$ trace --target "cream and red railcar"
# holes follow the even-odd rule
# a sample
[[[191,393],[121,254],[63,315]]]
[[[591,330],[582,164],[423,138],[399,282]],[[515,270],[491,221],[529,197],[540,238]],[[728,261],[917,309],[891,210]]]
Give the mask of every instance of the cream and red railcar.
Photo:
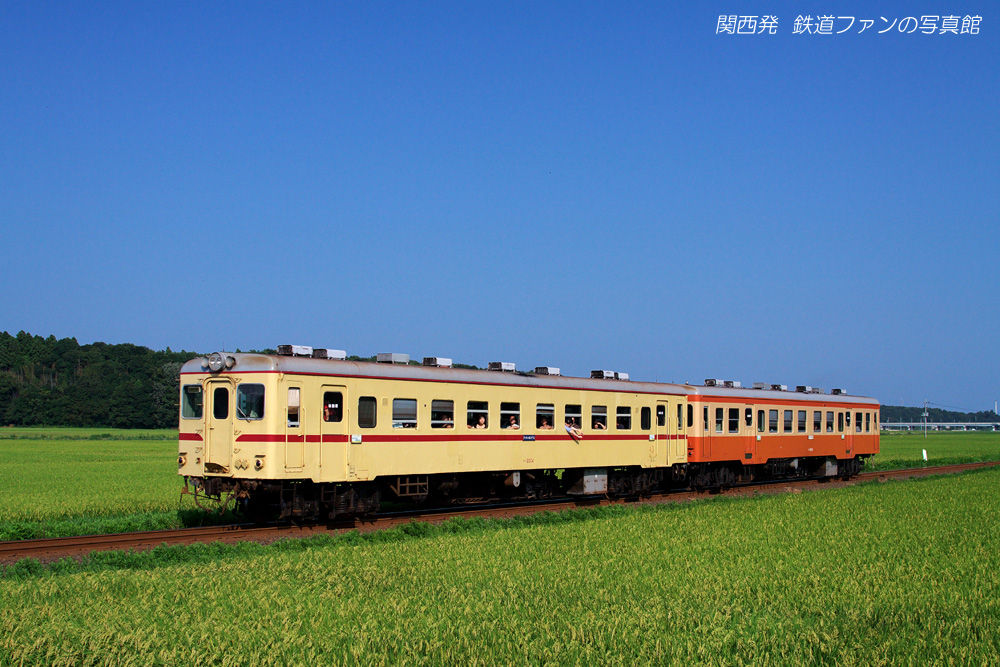
[[[280,355],[217,353],[188,362],[182,369],[178,471],[195,493],[217,499],[238,499],[256,511],[283,516],[300,514],[329,516],[376,511],[381,501],[473,502],[499,498],[538,498],[559,495],[638,495],[679,485],[709,486],[784,476],[845,476],[857,472],[865,456],[878,452],[878,403],[870,398],[629,381],[605,372],[601,378],[563,377],[556,369],[540,368],[534,373],[479,370]]]

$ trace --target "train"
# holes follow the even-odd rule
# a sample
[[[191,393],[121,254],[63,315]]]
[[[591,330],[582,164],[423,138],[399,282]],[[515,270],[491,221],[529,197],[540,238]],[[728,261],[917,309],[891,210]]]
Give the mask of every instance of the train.
[[[418,364],[403,354],[379,354],[374,361],[349,360],[343,350],[284,345],[274,354],[217,352],[185,362],[180,372],[178,473],[198,503],[211,502],[213,507],[236,507],[255,516],[333,518],[373,514],[384,508],[436,503],[447,505],[567,497],[638,497],[678,488],[719,489],[732,485],[798,478],[847,478],[859,473],[866,458],[879,452],[879,402],[872,398],[814,388],[708,380],[702,385],[636,381],[623,373],[597,369],[588,377],[563,376],[556,367],[537,367],[531,372],[518,371],[513,363],[491,362],[487,369],[459,367],[444,357],[426,357]]]

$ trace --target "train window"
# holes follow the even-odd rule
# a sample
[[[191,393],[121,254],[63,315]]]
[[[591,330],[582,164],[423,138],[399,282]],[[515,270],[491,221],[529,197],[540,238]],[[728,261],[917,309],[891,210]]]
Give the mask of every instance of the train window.
[[[793,410],[785,410],[783,413],[783,431],[786,433],[791,433],[793,429]]]
[[[293,428],[299,427],[300,423],[299,415],[300,413],[300,388],[296,387],[289,387],[287,399],[287,426]]]
[[[871,413],[865,413],[865,432],[870,432],[871,428]]]
[[[328,391],[323,394],[323,422],[341,422],[343,418],[343,396],[341,392]]]
[[[182,393],[182,417],[190,419],[200,419],[203,415],[203,393],[201,385],[184,385]]]
[[[687,409],[687,423],[688,427],[692,427],[694,422],[693,411],[693,406],[690,404],[688,404]]]
[[[768,429],[770,433],[778,433],[778,410],[774,409],[769,410],[769,422]]]
[[[826,432],[834,432],[834,413],[831,411],[826,411]]]
[[[229,398],[229,392],[227,387],[216,387],[213,393],[213,417],[219,420],[228,418]]]
[[[855,428],[857,432],[862,432],[862,412],[855,412]]]
[[[723,433],[724,412],[724,408],[716,408],[715,415],[715,433]]]
[[[709,409],[706,405],[703,409],[703,423],[704,421],[703,428],[704,432],[709,433]]]
[[[739,429],[740,416],[740,412],[739,408],[728,408],[728,429],[729,433],[738,433]]]
[[[657,405],[656,412],[656,418],[657,426],[661,427],[666,426],[666,406],[661,404],[662,405]]]
[[[757,428],[758,432],[764,432],[765,428],[765,410],[758,410],[757,415]]]
[[[845,425],[844,413],[842,412],[837,412],[837,432],[843,432]]]
[[[375,428],[377,421],[377,402],[375,397],[360,397],[358,405],[358,426],[361,428]]]
[[[683,407],[680,403],[677,406],[677,421],[678,429],[684,429]]]
[[[631,407],[625,406],[618,406],[616,414],[616,428],[620,430],[627,430],[631,429]]]
[[[392,408],[392,428],[417,428],[417,403],[416,399],[394,398]]]
[[[642,407],[640,415],[641,419],[641,426],[640,426],[642,430],[650,430],[652,425],[652,413],[651,408],[647,407]]]
[[[797,432],[802,433],[806,432],[807,426],[807,410],[799,410],[797,414]]]
[[[451,400],[432,400],[431,405],[431,428],[454,428],[454,402]]]
[[[822,415],[821,411],[813,411],[813,433],[822,433]]]
[[[753,412],[752,408],[747,407],[749,408],[745,408],[745,413],[744,418],[746,427],[752,428],[753,424]]]
[[[500,403],[500,424],[501,428],[520,429],[520,416],[519,403],[514,402]]]
[[[554,404],[536,404],[536,428],[542,430],[552,430],[555,420],[555,413]]]
[[[847,430],[850,430],[851,424],[851,413],[852,412],[848,411],[845,414],[845,425]]]
[[[264,384],[241,384],[237,386],[236,409],[238,419],[251,420],[255,420],[262,419],[264,415]]]
[[[606,406],[600,405],[592,406],[592,428],[598,430],[603,430],[607,429],[607,410]]]
[[[484,401],[469,401],[467,404],[467,427],[479,429],[488,427],[488,403]]]
[[[580,404],[567,404],[565,407],[565,423],[579,428],[582,427],[582,409]]]

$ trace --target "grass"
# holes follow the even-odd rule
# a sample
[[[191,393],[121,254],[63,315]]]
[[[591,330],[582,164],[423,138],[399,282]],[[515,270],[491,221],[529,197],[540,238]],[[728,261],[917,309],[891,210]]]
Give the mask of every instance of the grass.
[[[508,521],[453,521],[443,527],[411,526],[387,534],[259,545],[169,548],[146,554],[103,555],[109,561],[9,569],[0,580],[0,663],[168,663],[370,664],[649,663],[785,664],[994,663],[1000,650],[1000,500],[996,493],[1000,470],[750,499],[721,499],[682,505],[618,508]]]
[[[177,429],[135,429],[101,428],[53,427],[0,427],[0,440],[15,439],[42,440],[150,440],[177,441]]]
[[[929,432],[925,439],[922,432],[897,432],[883,433],[880,438],[880,453],[868,460],[865,469],[874,470],[923,466],[922,450],[926,449],[928,454],[927,465],[939,465],[980,461],[993,461],[1000,460],[1000,432],[978,431],[974,432]]]

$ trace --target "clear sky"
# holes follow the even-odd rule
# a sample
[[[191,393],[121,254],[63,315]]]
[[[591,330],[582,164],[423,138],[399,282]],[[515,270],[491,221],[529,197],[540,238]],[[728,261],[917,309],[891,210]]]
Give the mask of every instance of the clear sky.
[[[706,377],[839,387],[896,404],[934,403],[964,409],[989,409],[1000,396],[1000,5],[993,3],[811,3],[400,2],[0,3],[0,330],[203,352],[303,344],[365,354],[394,351],[466,362],[515,361],[522,370],[549,364],[575,375],[601,368],[629,371],[634,379],[701,382]],[[899,33],[907,16],[980,15],[979,35]],[[777,35],[716,35],[719,14],[777,15]],[[855,17],[843,35],[793,34],[796,15]]]

